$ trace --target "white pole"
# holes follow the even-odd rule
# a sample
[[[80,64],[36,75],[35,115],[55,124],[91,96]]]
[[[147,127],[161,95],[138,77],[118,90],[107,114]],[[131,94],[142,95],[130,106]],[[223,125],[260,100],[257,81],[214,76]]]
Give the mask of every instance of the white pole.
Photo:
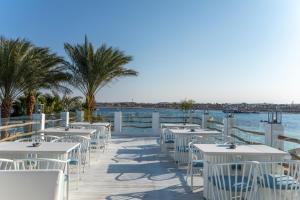
[[[76,110],[76,119],[79,123],[80,122],[84,121],[84,111],[78,110]]]
[[[208,112],[204,112],[202,116],[202,128],[205,129],[208,127],[207,122],[209,118],[209,116]]]
[[[284,150],[284,142],[280,140],[278,140],[278,136],[280,135],[284,135],[284,128],[282,124],[280,123],[266,123],[265,128],[265,144],[270,146],[276,148],[283,150]]]
[[[64,127],[68,127],[69,125],[69,112],[62,112],[60,113],[61,121],[61,126]]]
[[[160,117],[159,112],[153,112],[152,115],[152,130],[154,131],[158,131],[160,128]]]
[[[115,112],[114,115],[114,131],[117,133],[121,133],[122,131],[122,112],[118,111],[120,112]]]
[[[231,136],[231,135],[233,132],[233,130],[232,130],[234,126],[234,116],[232,115],[226,115],[223,120],[224,125],[223,130],[223,134],[226,136]]]
[[[33,131],[44,130],[45,128],[45,114],[43,113],[36,113],[38,114],[33,114],[32,118],[33,120],[33,122],[37,122],[37,124],[34,124],[33,127]]]

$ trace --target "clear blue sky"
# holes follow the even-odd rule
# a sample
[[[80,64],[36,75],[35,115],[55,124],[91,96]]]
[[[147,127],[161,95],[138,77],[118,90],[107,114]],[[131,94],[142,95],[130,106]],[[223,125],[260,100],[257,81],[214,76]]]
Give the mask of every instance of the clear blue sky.
[[[0,34],[10,38],[25,37],[37,45],[47,46],[64,57],[63,42],[76,43],[83,42],[85,33],[97,47],[103,42],[109,45],[119,48],[134,57],[134,61],[128,66],[139,71],[139,76],[135,78],[125,78],[111,84],[103,89],[97,96],[97,101],[131,101],[146,102],[179,101],[185,98],[191,98],[199,102],[249,102],[300,103],[300,0],[251,0],[247,1],[213,0],[109,0],[105,1],[95,0],[51,0],[45,1],[35,0],[0,0]]]

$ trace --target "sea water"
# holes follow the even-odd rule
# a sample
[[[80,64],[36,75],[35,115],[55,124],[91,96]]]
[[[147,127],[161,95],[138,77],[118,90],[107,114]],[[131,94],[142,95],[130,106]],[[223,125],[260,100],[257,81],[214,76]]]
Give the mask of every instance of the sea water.
[[[165,116],[177,117],[179,118],[184,116],[182,110],[178,109],[151,108],[98,108],[97,113],[101,115],[109,115],[112,117],[114,112],[119,111],[123,112],[123,116],[147,116],[150,120],[153,112],[159,112],[161,116]],[[264,132],[264,128],[261,122],[268,120],[268,113],[261,112],[259,113],[238,113],[234,114],[235,122],[236,126],[249,130]],[[282,123],[284,127],[284,134],[288,136],[300,139],[300,114],[288,113],[282,113]],[[209,111],[209,115],[213,117],[216,120],[221,122],[225,114],[221,111]],[[285,142],[285,149],[291,149],[300,146],[293,143]],[[201,118],[204,110],[195,110],[192,115]]]

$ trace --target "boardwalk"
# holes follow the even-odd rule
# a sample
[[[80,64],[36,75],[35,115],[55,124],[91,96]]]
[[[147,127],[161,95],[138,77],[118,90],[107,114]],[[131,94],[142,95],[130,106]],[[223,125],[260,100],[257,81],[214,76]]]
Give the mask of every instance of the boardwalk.
[[[79,186],[79,190],[71,189],[70,200],[128,200],[139,199],[154,200],[159,199],[168,200],[201,199],[201,195],[199,191],[195,193],[191,193],[189,188],[185,182],[185,170],[178,170],[175,164],[169,161],[166,157],[159,155],[159,146],[157,145],[156,138],[151,138],[123,138],[113,139],[107,152],[100,155],[98,161],[93,163],[83,176]]]

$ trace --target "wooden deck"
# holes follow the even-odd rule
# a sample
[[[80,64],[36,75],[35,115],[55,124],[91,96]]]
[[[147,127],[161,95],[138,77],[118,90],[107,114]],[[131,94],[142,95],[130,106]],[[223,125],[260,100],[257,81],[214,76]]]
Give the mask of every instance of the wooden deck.
[[[185,170],[178,170],[176,164],[170,161],[167,157],[160,155],[159,147],[155,138],[147,137],[137,137],[135,138],[118,138],[112,139],[111,143],[107,152],[100,154],[97,162],[95,161],[88,167],[79,184],[79,189],[75,190],[72,186],[70,193],[70,200],[128,200],[139,199],[154,200],[159,199],[168,200],[201,199],[201,191],[191,192],[185,181]]]

